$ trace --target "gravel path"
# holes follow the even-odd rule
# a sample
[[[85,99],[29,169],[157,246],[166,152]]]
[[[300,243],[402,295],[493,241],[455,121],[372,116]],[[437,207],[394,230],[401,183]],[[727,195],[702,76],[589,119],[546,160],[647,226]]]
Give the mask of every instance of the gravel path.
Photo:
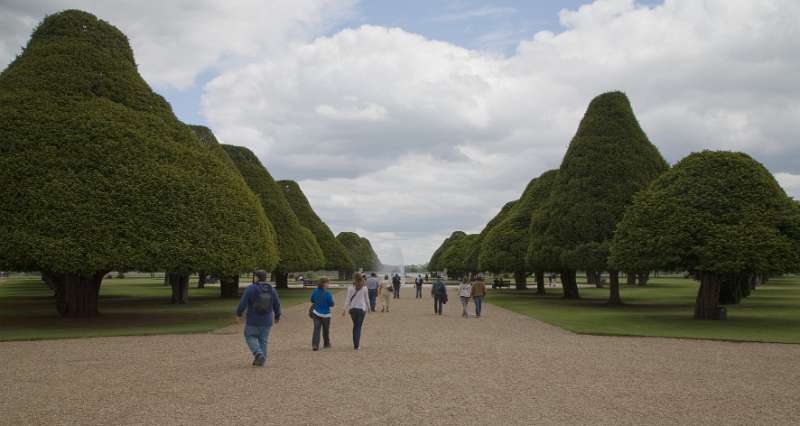
[[[491,305],[485,305],[483,318],[461,319],[460,306],[453,292],[443,317],[433,316],[430,298],[413,300],[413,290],[405,288],[389,314],[368,314],[360,353],[352,350],[349,318],[334,317],[332,328],[333,350],[318,352],[310,351],[310,321],[306,317],[307,304],[286,309],[284,320],[272,330],[268,369],[253,368],[238,326],[207,334],[0,343],[0,424],[277,424],[667,424],[800,424],[800,345],[733,343],[668,339],[579,336]],[[343,291],[336,294],[336,302],[343,306]]]

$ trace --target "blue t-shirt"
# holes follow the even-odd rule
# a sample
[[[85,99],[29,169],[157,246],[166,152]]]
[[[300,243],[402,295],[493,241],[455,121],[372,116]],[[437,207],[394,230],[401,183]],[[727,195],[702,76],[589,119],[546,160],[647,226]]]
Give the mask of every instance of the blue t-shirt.
[[[321,315],[326,316],[330,315],[330,308],[334,306],[334,301],[331,293],[326,290],[322,288],[316,288],[311,294],[310,300],[314,305],[314,310],[317,314]]]
[[[265,314],[258,313],[253,307],[256,302],[260,291],[259,287],[269,285],[266,283],[254,283],[246,288],[236,312],[239,317],[247,310],[247,316],[246,325],[260,327],[269,327],[273,325],[273,316],[280,320],[281,312],[280,301],[277,292],[274,287],[270,286],[270,290],[272,293],[272,300],[273,310]]]

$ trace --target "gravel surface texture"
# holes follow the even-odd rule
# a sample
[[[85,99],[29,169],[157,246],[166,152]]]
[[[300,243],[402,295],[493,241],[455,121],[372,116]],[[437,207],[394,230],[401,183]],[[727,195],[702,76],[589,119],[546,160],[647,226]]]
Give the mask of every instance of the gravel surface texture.
[[[588,336],[577,335],[485,303],[483,318],[462,319],[460,303],[452,290],[443,317],[434,316],[428,289],[423,300],[413,300],[413,289],[403,288],[401,300],[393,300],[391,313],[371,313],[366,317],[361,351],[353,352],[350,319],[339,316],[345,292],[336,292],[337,309],[332,325],[333,349],[312,353],[310,342],[312,325],[306,314],[308,304],[287,308],[282,321],[271,330],[268,368],[253,367],[238,325],[207,334],[203,334],[0,343],[0,424],[115,424],[188,424],[429,424],[433,425],[470,424],[526,425],[557,424],[631,425],[654,424],[800,424],[800,345],[736,343],[671,339]]]

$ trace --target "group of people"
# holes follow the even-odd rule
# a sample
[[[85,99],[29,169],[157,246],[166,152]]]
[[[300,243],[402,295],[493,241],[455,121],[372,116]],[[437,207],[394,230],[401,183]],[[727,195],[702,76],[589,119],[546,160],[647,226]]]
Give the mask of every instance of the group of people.
[[[245,290],[236,312],[238,320],[246,311],[247,315],[244,331],[244,338],[253,356],[253,366],[265,366],[267,361],[267,343],[272,324],[280,322],[281,306],[277,292],[267,281],[267,272],[256,270],[254,283]],[[374,272],[368,277],[360,272],[355,274],[353,285],[347,288],[342,316],[349,315],[353,324],[352,334],[354,350],[359,351],[363,324],[368,312],[375,312],[378,298],[381,302],[381,312],[389,312],[391,298],[398,298],[402,280],[396,273],[391,279],[387,273],[381,281]],[[335,305],[334,298],[329,290],[330,280],[326,277],[322,277],[310,297],[311,304],[308,313],[313,322],[312,350],[319,351],[321,340],[323,349],[331,348],[330,333],[332,309]],[[476,317],[480,317],[482,301],[486,294],[486,288],[482,278],[478,276],[471,282],[465,279],[459,286],[458,293],[462,303],[462,317],[469,318],[468,305],[471,298],[474,303]],[[447,303],[447,289],[441,278],[437,278],[430,291],[434,301],[434,314],[443,315],[443,305]],[[422,299],[422,286],[425,281],[420,274],[415,280],[416,299]]]

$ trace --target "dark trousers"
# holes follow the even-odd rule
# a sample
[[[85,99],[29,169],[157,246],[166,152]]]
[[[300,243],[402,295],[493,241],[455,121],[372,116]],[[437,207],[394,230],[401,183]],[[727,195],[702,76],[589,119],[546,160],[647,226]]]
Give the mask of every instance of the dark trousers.
[[[329,330],[330,326],[331,318],[327,318],[319,317],[315,315],[313,320],[314,328],[312,338],[312,346],[315,350],[319,348],[320,338],[321,333],[323,340],[325,348],[331,346],[329,334]]]
[[[481,316],[482,305],[482,301],[483,297],[481,296],[474,296],[473,299],[475,306],[475,312],[477,317]]]
[[[354,348],[357,349],[360,347],[360,341],[362,328],[364,319],[366,314],[363,310],[354,308],[350,310],[350,315],[353,322],[353,340]]]
[[[378,290],[376,289],[368,289],[368,295],[370,306],[370,310],[374,312],[375,310],[376,305],[377,301],[376,301]]]
[[[434,309],[436,314],[442,315],[443,303],[443,298],[439,296],[434,296]]]
[[[402,285],[398,283],[394,283],[396,284],[393,284],[394,293],[393,291],[394,298],[399,298],[399,294],[401,286]]]
[[[421,299],[422,297],[422,286],[420,285],[416,285],[416,298]]]

